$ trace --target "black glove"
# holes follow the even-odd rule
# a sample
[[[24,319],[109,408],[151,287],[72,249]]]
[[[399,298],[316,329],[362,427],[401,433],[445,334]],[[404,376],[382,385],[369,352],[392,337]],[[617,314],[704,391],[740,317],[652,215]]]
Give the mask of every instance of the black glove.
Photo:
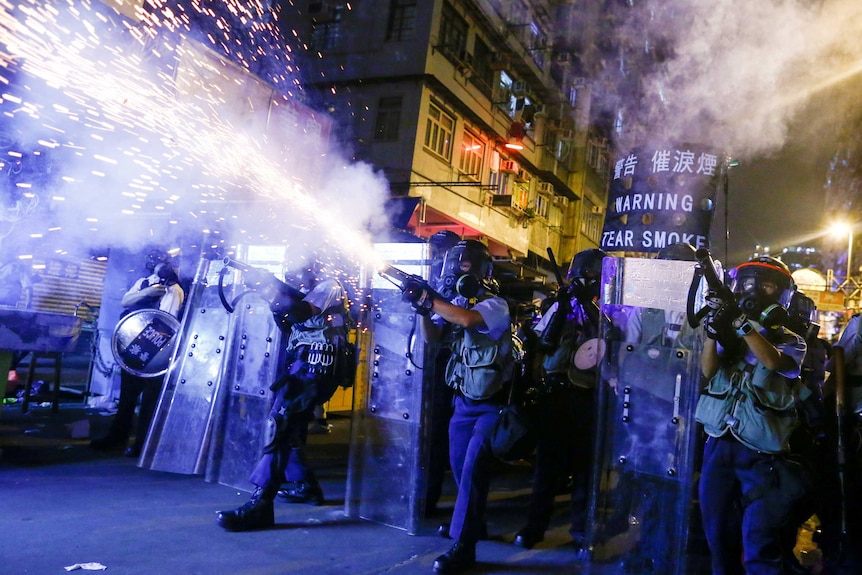
[[[401,297],[404,302],[410,303],[414,310],[422,315],[430,315],[435,293],[426,281],[418,277],[412,276],[402,283],[401,288],[402,293]]]
[[[733,325],[733,321],[737,318],[744,315],[740,311],[737,306],[730,303],[724,303],[719,307],[709,312],[704,323],[704,327],[707,337],[721,341],[725,341],[737,337],[736,331]]]
[[[705,300],[706,306],[713,310],[713,313],[719,310],[727,304],[729,303],[722,297],[720,293],[714,290],[710,289],[705,296]]]

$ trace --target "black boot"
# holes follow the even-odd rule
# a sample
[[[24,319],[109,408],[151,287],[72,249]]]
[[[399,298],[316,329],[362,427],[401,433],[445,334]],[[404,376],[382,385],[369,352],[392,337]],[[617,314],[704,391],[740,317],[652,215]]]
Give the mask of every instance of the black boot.
[[[300,482],[292,482],[288,487],[277,492],[277,497],[289,503],[306,503],[316,506],[321,506],[324,502],[324,498],[321,487],[316,481],[310,482]]]
[[[542,530],[528,526],[520,530],[516,535],[513,541],[514,545],[527,549],[531,549],[538,543],[544,540],[544,533]]]
[[[234,510],[217,512],[217,521],[218,525],[229,531],[244,531],[274,527],[274,517],[273,500],[262,498],[262,489],[258,488],[248,502]]]
[[[444,554],[436,558],[433,565],[434,572],[441,575],[454,575],[468,570],[475,565],[475,546],[465,544],[457,541],[452,548]]]

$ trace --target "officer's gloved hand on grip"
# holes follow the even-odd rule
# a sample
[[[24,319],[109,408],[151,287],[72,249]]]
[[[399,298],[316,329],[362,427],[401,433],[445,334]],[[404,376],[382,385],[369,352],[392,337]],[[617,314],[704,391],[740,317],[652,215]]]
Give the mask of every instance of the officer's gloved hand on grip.
[[[403,301],[410,303],[414,310],[422,315],[430,315],[435,293],[426,281],[416,276],[412,276],[402,283],[401,288],[402,293],[401,297]]]
[[[727,304],[731,303],[735,305],[735,302],[729,302],[725,300],[720,293],[714,290],[710,289],[705,295],[705,301],[706,305],[714,311],[718,310]]]
[[[736,333],[732,326],[734,319],[744,315],[740,311],[736,305],[731,303],[723,303],[720,307],[712,309],[708,314],[704,323],[704,327],[707,337],[720,341],[723,336]]]

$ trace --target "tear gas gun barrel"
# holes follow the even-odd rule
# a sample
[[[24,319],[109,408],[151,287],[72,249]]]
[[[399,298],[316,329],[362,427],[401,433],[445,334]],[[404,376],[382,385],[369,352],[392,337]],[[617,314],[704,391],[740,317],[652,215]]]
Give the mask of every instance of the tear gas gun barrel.
[[[569,298],[570,299],[569,287],[565,283],[556,261],[552,248],[548,246],[547,251],[553,272],[557,281],[558,286],[557,307],[553,313],[539,339],[539,346],[543,349],[553,349],[558,348],[565,321],[570,310]]]
[[[695,256],[697,264],[689,291],[687,303],[687,316],[690,327],[695,328],[699,326],[711,308],[707,306],[695,311],[694,307],[697,300],[701,277],[705,280],[709,289],[717,294],[727,305],[736,306],[737,302],[735,296],[729,287],[720,280],[716,271],[716,266],[708,249],[700,247],[696,252]]]
[[[387,279],[392,283],[398,286],[403,292],[405,282],[411,280],[426,281],[418,276],[409,274],[390,264],[384,262],[378,269],[378,273]]]

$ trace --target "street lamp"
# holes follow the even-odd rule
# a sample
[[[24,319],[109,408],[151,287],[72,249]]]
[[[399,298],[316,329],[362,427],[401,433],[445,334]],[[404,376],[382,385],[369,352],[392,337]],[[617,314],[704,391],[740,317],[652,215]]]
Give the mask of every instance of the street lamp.
[[[844,222],[838,222],[832,225],[832,230],[835,235],[839,236],[848,235],[847,258],[847,272],[846,276],[848,281],[850,279],[852,271],[853,241],[854,237],[852,225]]]

